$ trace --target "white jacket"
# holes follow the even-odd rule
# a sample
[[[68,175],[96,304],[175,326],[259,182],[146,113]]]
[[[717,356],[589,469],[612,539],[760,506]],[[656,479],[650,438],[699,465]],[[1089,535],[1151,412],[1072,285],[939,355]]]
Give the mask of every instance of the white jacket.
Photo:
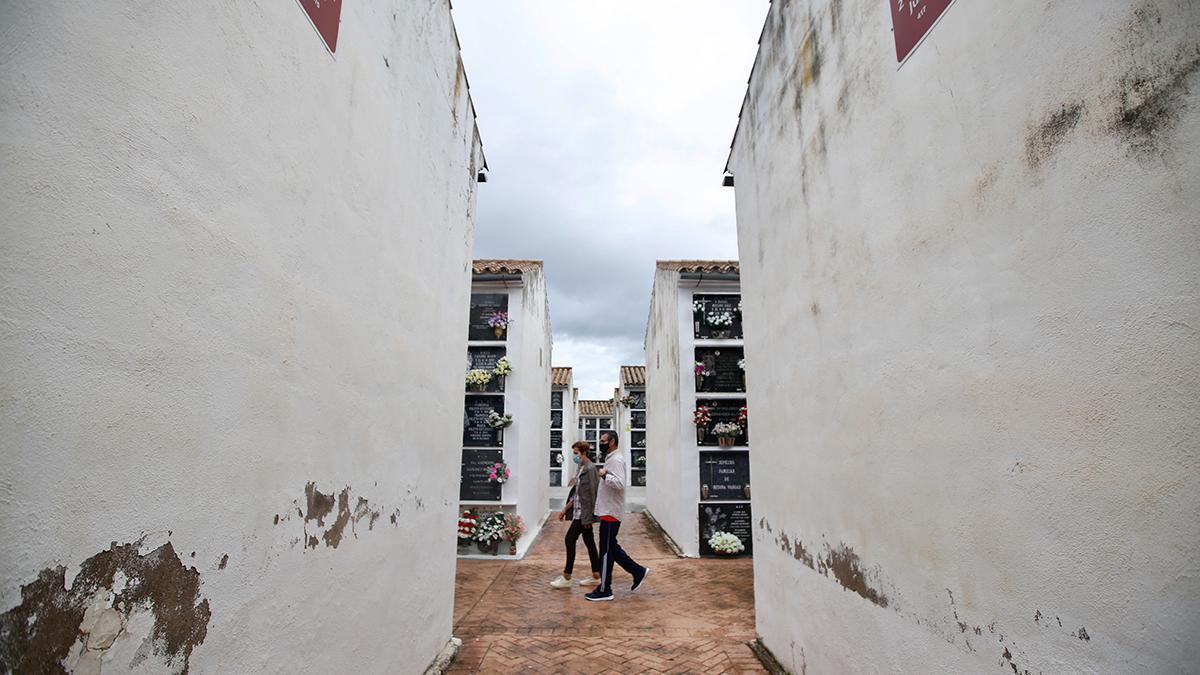
[[[624,480],[626,469],[623,453],[619,449],[605,456],[604,468],[606,473],[600,482],[595,503],[595,514],[598,518],[602,516],[610,516],[619,520],[623,518],[625,513],[625,485]]]

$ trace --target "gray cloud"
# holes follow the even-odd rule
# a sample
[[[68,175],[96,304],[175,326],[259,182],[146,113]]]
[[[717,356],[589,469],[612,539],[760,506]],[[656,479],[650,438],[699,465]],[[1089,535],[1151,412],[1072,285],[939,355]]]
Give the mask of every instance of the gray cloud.
[[[571,2],[460,0],[455,3],[455,18],[492,175],[478,195],[476,256],[545,259],[555,337],[554,365],[572,365],[583,397],[594,398],[610,395],[622,363],[642,363],[642,345],[655,259],[737,257],[732,190],[720,187],[720,178],[767,3],[720,0],[590,4]]]

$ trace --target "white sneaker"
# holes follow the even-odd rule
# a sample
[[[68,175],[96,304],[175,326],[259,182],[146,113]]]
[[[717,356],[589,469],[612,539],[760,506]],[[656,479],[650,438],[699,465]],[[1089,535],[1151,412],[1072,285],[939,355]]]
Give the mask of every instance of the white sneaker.
[[[578,581],[578,585],[583,586],[593,586],[597,585],[601,580],[597,577],[587,577]]]
[[[550,583],[550,585],[555,588],[570,588],[575,582],[562,576],[561,575]]]

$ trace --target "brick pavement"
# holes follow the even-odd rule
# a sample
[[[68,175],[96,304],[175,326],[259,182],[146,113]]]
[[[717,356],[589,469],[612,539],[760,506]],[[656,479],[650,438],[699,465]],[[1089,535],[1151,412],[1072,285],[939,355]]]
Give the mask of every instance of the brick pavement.
[[[566,523],[549,522],[527,556],[521,561],[462,560],[458,561],[454,631],[465,643],[450,673],[765,673],[746,643],[754,637],[752,560],[748,559],[679,559],[647,527],[642,514],[631,514],[622,526],[621,543],[635,559],[653,569],[643,588],[633,595],[629,591],[630,577],[617,567],[614,573],[615,602],[590,603],[582,597],[586,589],[558,590],[547,584],[561,572]],[[575,574],[589,574],[586,550],[579,544]]]

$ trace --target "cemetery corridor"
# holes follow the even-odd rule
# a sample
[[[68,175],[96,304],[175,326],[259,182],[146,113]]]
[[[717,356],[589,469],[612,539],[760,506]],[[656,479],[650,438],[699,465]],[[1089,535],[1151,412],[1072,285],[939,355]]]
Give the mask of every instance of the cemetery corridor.
[[[715,559],[678,558],[641,513],[632,513],[622,525],[621,542],[633,557],[653,570],[644,587],[636,593],[629,593],[629,577],[618,568],[614,573],[615,602],[590,603],[582,598],[587,589],[556,590],[547,584],[561,572],[564,559],[563,537],[568,523],[549,521],[523,560],[458,560],[453,633],[465,642],[449,673],[726,673],[765,672],[746,643],[754,638],[753,571],[751,558]],[[577,578],[588,575],[588,556],[580,541],[574,570]]]

